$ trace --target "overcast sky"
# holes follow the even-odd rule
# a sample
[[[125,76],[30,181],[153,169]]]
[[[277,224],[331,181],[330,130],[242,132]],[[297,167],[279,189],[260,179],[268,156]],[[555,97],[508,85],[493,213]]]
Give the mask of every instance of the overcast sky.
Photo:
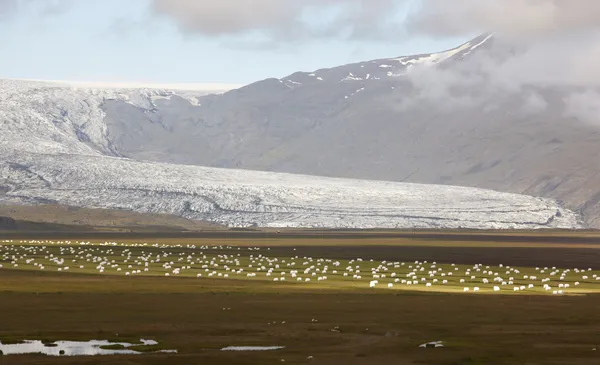
[[[363,60],[437,51],[453,47],[475,35],[477,30],[470,29],[447,36],[433,32],[414,34],[406,30],[407,14],[419,7],[420,0],[131,0],[0,0],[0,77],[29,79],[171,83],[228,83],[243,84],[270,77],[282,77],[299,70],[308,71]]]

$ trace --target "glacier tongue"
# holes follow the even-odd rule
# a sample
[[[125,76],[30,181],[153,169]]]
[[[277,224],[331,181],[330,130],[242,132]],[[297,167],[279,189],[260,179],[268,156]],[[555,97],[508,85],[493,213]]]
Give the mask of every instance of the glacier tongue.
[[[232,226],[363,228],[442,228],[511,229],[562,228],[579,228],[578,217],[572,212],[563,209],[551,200],[473,188],[331,178],[241,170],[211,168],[135,161],[127,159],[89,154],[44,154],[5,149],[0,167],[0,190],[0,202],[25,203],[54,202],[73,206],[132,210],[142,212],[174,214],[192,219],[205,220]]]

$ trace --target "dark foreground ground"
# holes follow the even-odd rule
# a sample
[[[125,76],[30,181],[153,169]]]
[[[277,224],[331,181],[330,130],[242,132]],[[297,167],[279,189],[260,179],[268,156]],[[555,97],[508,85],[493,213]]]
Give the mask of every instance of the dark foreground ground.
[[[417,364],[445,365],[480,364],[600,364],[600,352],[592,350],[600,345],[600,295],[574,296],[481,295],[353,290],[338,291],[295,287],[282,287],[269,282],[227,281],[189,278],[113,277],[0,270],[0,340],[31,339],[69,340],[154,338],[166,348],[179,350],[179,354],[157,354],[110,357],[86,357],[4,356],[3,364],[217,364]],[[432,240],[422,240],[417,243],[401,239],[365,239],[359,244],[324,238],[319,241],[281,238],[267,241],[272,256],[304,255],[316,257],[404,260],[422,260],[470,263],[509,263],[523,266],[596,267],[600,264],[599,249],[596,245],[531,244],[525,241],[514,245]],[[287,346],[282,350],[273,352],[239,353],[222,352],[217,349],[232,345]],[[417,348],[422,342],[444,340],[448,347],[437,349]],[[192,242],[222,245],[222,241],[206,238]],[[190,243],[185,240],[171,239],[170,243]],[[244,245],[245,239],[234,240],[235,245]],[[250,239],[247,244],[253,247],[257,242]]]
[[[277,364],[283,361],[289,364],[313,363],[318,364],[599,364],[600,357],[594,349],[600,342],[600,297],[483,296],[403,293],[398,295],[383,294],[316,292],[276,292],[274,286],[241,286],[230,292],[216,283],[184,279],[173,287],[173,280],[112,278],[105,280],[75,276],[67,278],[45,274],[44,285],[48,293],[6,292],[1,293],[2,335],[11,338],[66,339],[108,339],[150,337],[159,340],[164,347],[178,349],[180,354],[144,355],[116,357],[86,357],[58,358],[39,356],[5,356],[4,364]],[[287,349],[274,352],[248,353],[225,353],[215,349],[230,345],[282,345]],[[34,274],[10,274],[10,280],[18,280],[24,287],[41,279]],[[440,349],[417,348],[420,343],[444,339],[449,347]],[[95,293],[95,285],[111,286],[114,293]],[[338,326],[340,332],[331,331]]]
[[[15,272],[1,272],[5,282],[19,283],[20,288],[0,294],[1,331],[3,338],[70,339],[105,339],[154,338],[167,348],[179,349],[180,354],[142,355],[115,357],[86,357],[5,356],[4,364],[272,364],[280,363],[297,364],[309,363],[320,364],[599,364],[600,356],[593,348],[600,344],[600,296],[562,297],[532,296],[483,296],[409,293],[393,294],[284,291],[267,283],[258,285],[240,284],[232,288],[223,287],[218,282],[179,278],[177,284],[165,278],[108,278]],[[248,353],[225,353],[215,349],[230,345],[282,345],[287,349],[274,352]],[[421,342],[447,340],[447,349],[418,349]],[[24,288],[38,286],[39,293],[29,293]],[[110,293],[96,293],[99,286]],[[340,332],[331,331],[338,326]]]

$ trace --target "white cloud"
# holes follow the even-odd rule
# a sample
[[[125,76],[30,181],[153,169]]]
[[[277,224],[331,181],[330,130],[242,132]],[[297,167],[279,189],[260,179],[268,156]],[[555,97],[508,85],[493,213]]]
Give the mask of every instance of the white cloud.
[[[405,0],[231,0],[207,1],[172,0],[152,0],[152,9],[155,13],[168,17],[184,32],[210,37],[243,36],[249,34],[261,35],[268,42],[295,41],[308,41],[314,38],[329,38],[340,37],[354,39],[366,38],[373,39],[388,39],[396,35],[401,27],[397,17],[398,11],[405,4]],[[395,35],[391,30],[396,30]]]
[[[552,36],[556,34],[575,33],[600,28],[600,1],[594,0],[449,0],[422,0],[420,8],[414,12],[409,21],[409,26],[412,31],[437,36],[460,35],[468,35],[474,32],[496,31],[509,36]]]
[[[600,92],[593,90],[588,90],[578,93],[573,93],[566,97],[564,101],[566,106],[566,116],[578,119],[578,120],[598,126],[600,126]]]

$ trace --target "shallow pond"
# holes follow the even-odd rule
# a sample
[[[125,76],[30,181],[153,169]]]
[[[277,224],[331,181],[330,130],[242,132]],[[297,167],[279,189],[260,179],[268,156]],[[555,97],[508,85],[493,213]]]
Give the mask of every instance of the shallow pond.
[[[270,351],[282,349],[285,347],[281,346],[230,346],[228,347],[222,348],[221,351]]]
[[[425,348],[435,348],[444,347],[443,341],[433,341],[435,342],[430,342],[422,344],[418,347]]]
[[[41,341],[24,341],[18,344],[2,344],[0,341],[0,350],[5,355],[32,354],[43,354],[51,356],[82,356],[105,355],[132,355],[143,354],[144,352],[135,351],[127,348],[134,346],[148,346],[157,345],[158,342],[151,340],[145,340],[141,339],[139,344],[134,344],[123,342],[112,342],[104,340],[94,340],[85,342],[77,341],[58,341],[50,343],[44,343]],[[100,348],[107,346],[121,346],[121,349],[106,349]],[[156,352],[163,352],[176,353],[176,350],[162,350]]]

